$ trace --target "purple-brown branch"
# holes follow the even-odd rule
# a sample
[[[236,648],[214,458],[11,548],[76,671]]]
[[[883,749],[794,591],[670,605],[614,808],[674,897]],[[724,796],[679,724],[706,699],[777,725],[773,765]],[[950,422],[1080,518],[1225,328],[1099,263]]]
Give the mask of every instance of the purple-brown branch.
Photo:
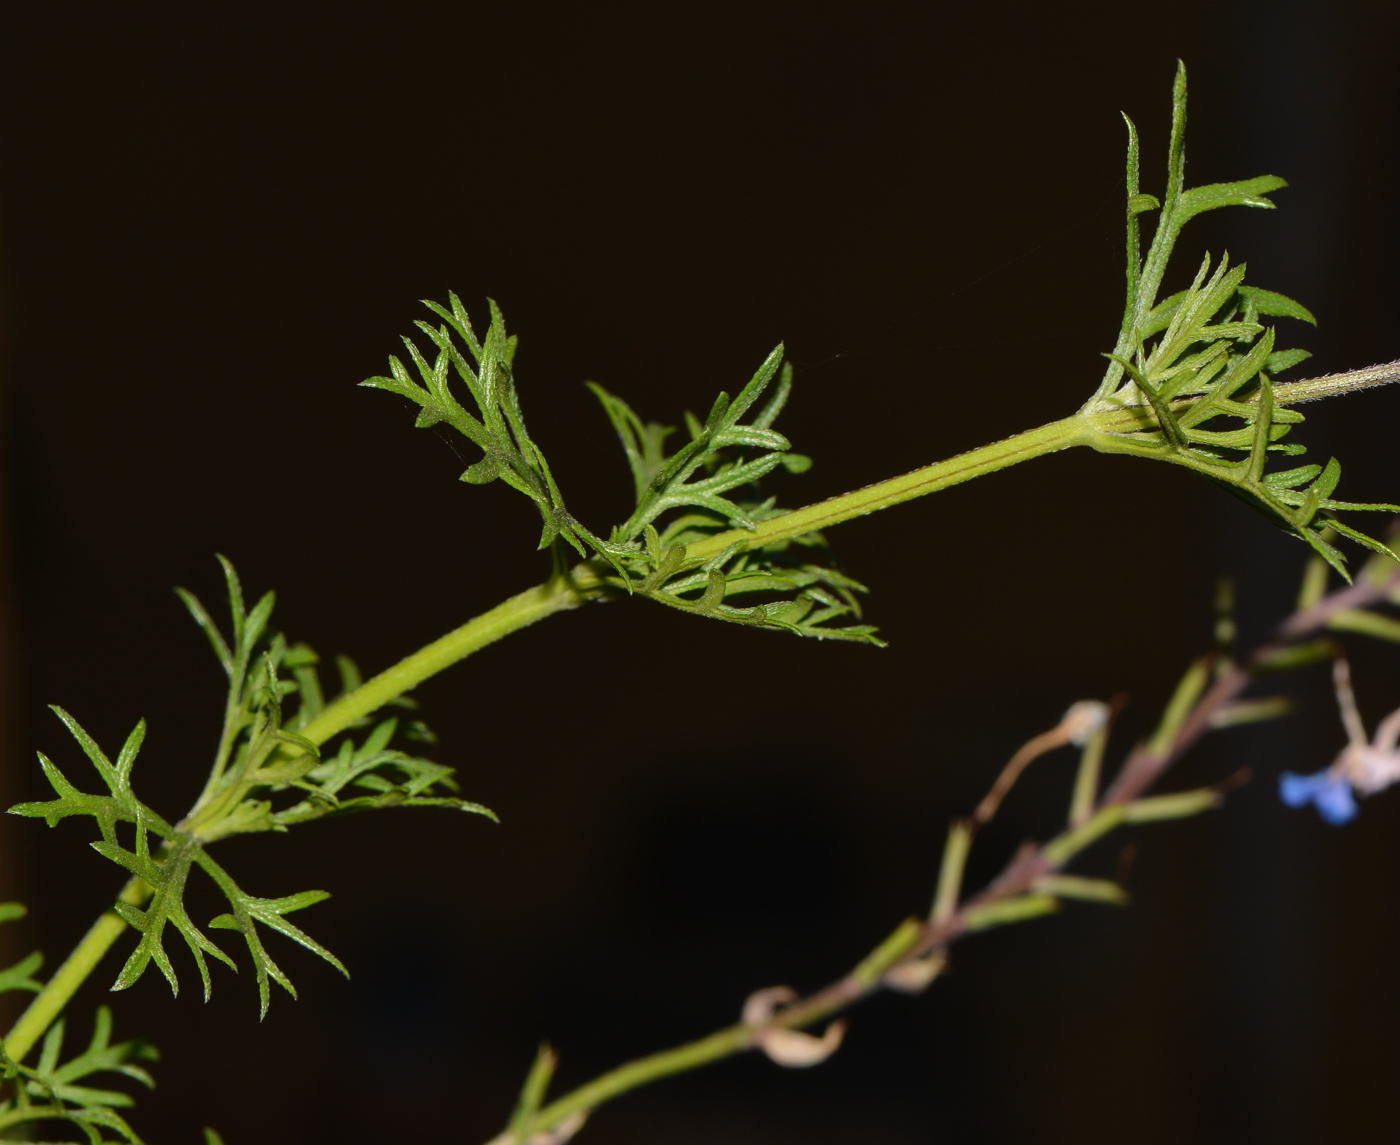
[[[520,1136],[508,1131],[492,1141],[493,1145],[557,1145],[573,1135],[590,1109],[640,1084],[759,1046],[782,1064],[814,1064],[835,1049],[839,1036],[825,1038],[829,1050],[786,1061],[773,1044],[773,1031],[793,1031],[825,1020],[884,987],[915,991],[930,983],[942,967],[941,951],[966,932],[979,911],[1032,892],[1042,880],[1059,872],[1080,850],[1127,819],[1127,811],[1226,712],[1261,670],[1300,640],[1324,629],[1338,612],[1372,606],[1400,589],[1400,569],[1383,581],[1363,580],[1326,596],[1280,622],[1270,639],[1241,660],[1224,666],[1193,704],[1163,747],[1151,741],[1135,749],[1086,817],[1057,839],[1041,845],[1028,843],[1019,848],[1002,872],[982,891],[927,920],[908,919],[853,971],[819,991],[776,1011],[765,1005],[762,1020],[743,1021],[693,1043],[628,1063],[540,1109]],[[1075,708],[1058,727],[1033,738],[1012,757],[972,818],[961,827],[970,834],[990,819],[1024,768],[1038,756],[1070,742],[1081,742],[1082,727],[1073,724]],[[1238,782],[1237,776],[1207,790],[1217,798]]]

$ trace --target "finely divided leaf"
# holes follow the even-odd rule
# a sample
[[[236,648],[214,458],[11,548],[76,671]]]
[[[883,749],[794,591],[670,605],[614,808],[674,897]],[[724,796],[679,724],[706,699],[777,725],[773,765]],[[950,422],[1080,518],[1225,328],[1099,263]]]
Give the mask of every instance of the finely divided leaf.
[[[167,923],[173,924],[185,940],[197,964],[207,1002],[211,992],[211,982],[204,954],[211,954],[232,969],[237,969],[233,961],[193,924],[183,906],[183,894],[191,865],[202,852],[196,843],[182,837],[158,865],[139,844],[137,854],[108,843],[93,843],[94,849],[143,879],[155,890],[146,911],[123,901],[113,907],[125,921],[141,934],[141,939],[123,967],[112,989],[119,990],[130,988],[142,975],[153,959],[172,988],[172,993],[178,994],[178,979],[163,945],[164,929]]]
[[[42,989],[42,985],[33,976],[43,963],[43,957],[39,952],[34,952],[14,965],[0,971],[0,993],[18,990],[37,992]],[[24,917],[27,911],[23,904],[16,902],[0,903],[0,923]]]
[[[0,1103],[0,1132],[45,1121],[62,1121],[82,1132],[91,1144],[112,1140],[102,1132],[109,1129],[131,1145],[142,1145],[139,1137],[115,1109],[135,1104],[129,1095],[120,1091],[77,1084],[96,1073],[116,1073],[152,1088],[154,1083],[150,1075],[137,1061],[158,1059],[157,1051],[141,1039],[111,1044],[112,1013],[105,1005],[98,1009],[93,1035],[85,1052],[61,1064],[65,1022],[60,1018],[47,1031],[36,1067],[28,1067],[14,1061],[0,1049],[0,1060],[5,1068],[5,1076],[22,1088],[17,1101]]]
[[[270,1003],[269,979],[275,980],[295,998],[296,991],[291,982],[266,952],[256,927],[259,923],[277,931],[320,956],[348,977],[348,971],[336,957],[282,916],[315,904],[329,897],[325,891],[308,891],[278,899],[260,899],[243,892],[227,873],[203,851],[196,860],[217,883],[232,907],[232,912],[217,916],[208,924],[214,928],[236,930],[242,934],[255,965],[261,1006],[260,1016],[265,1017]]]
[[[1298,365],[1310,355],[1303,349],[1274,350],[1274,332],[1261,318],[1289,318],[1316,325],[1314,314],[1288,296],[1243,284],[1244,266],[1230,267],[1226,256],[1212,274],[1208,255],[1188,288],[1157,301],[1156,296],[1181,229],[1195,215],[1224,206],[1273,207],[1266,195],[1287,185],[1275,175],[1186,189],[1184,182],[1185,70],[1179,66],[1174,91],[1167,189],[1146,261],[1138,262],[1137,215],[1150,206],[1138,188],[1138,135],[1128,120],[1128,276],[1124,323],[1103,380],[1081,412],[1096,414],[1136,407],[1144,410],[1143,427],[1099,435],[1095,448],[1163,460],[1194,469],[1228,490],[1278,526],[1309,544],[1326,562],[1346,576],[1344,559],[1329,539],[1335,532],[1377,552],[1390,550],[1370,536],[1318,512],[1384,510],[1384,506],[1331,499],[1341,469],[1336,465],[1295,467],[1271,474],[1266,471],[1270,455],[1298,456],[1304,447],[1282,440],[1302,416],[1276,402],[1270,376]]]

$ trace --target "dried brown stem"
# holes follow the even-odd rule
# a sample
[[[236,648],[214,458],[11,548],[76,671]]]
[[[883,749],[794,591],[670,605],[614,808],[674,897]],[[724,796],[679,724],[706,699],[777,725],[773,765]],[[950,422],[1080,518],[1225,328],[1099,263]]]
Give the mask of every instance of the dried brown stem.
[[[974,828],[980,828],[993,818],[1002,802],[1027,766],[1037,758],[1071,742],[1071,732],[1064,723],[1034,737],[1021,747],[1005,766],[990,790],[976,808],[970,820]]]

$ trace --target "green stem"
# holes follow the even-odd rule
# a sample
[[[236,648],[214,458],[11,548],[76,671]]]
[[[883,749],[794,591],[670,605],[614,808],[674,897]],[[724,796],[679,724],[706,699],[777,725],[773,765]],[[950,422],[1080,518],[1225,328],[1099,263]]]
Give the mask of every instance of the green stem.
[[[695,1069],[751,1048],[757,1030],[741,1022],[684,1045],[636,1059],[594,1079],[539,1110],[530,1123],[535,1130],[554,1128],[575,1113],[588,1111],[631,1090],[671,1075]],[[880,975],[908,954],[922,933],[922,927],[913,919],[902,924],[849,975],[818,994],[778,1015],[772,1024],[794,1029],[812,1024],[838,1012],[877,987]]]
[[[1043,455],[1079,445],[1090,445],[1098,427],[1094,419],[1075,415],[896,477],[760,522],[754,530],[736,529],[687,545],[687,558],[708,558],[739,541],[749,549],[799,536],[914,499]],[[1139,419],[1135,416],[1131,419],[1135,426]]]
[[[737,1024],[690,1043],[634,1060],[600,1076],[540,1110],[531,1122],[534,1127],[541,1129],[555,1126],[575,1112],[588,1111],[622,1094],[656,1080],[703,1066],[749,1048],[755,1030],[743,1024]]]
[[[750,549],[818,530],[959,484],[1043,455],[1078,446],[1090,446],[1097,451],[1171,460],[1210,475],[1216,467],[1206,462],[1166,458],[1164,449],[1129,435],[1160,428],[1150,406],[1114,403],[1114,408],[1080,413],[870,486],[760,522],[754,530],[734,529],[688,545],[686,557],[708,559],[739,541]],[[1273,386],[1273,405],[1282,407],[1400,381],[1399,361],[1355,371]],[[1168,403],[1173,414],[1189,409],[1196,400],[1195,396]],[[1245,399],[1255,403],[1258,394]]]
[[[392,666],[333,703],[297,733],[319,745],[422,682],[493,642],[558,612],[576,607],[602,586],[600,579],[586,566],[578,566],[566,576],[559,576],[510,598]]]
[[[585,1113],[625,1093],[665,1077],[698,1068],[752,1048],[759,1030],[741,1022],[689,1043],[628,1062],[579,1087],[539,1110],[529,1124],[534,1133],[555,1128],[574,1114]],[[776,1014],[771,1025],[794,1029],[808,1026],[836,1014],[879,988],[882,974],[907,957],[926,932],[927,926],[911,918],[900,925],[850,973],[821,991]],[[509,1132],[494,1139],[489,1145],[520,1145],[516,1136]]]
[[[5,1051],[16,1062],[21,1061],[61,1012],[73,995],[128,925],[110,908],[100,916],[68,958],[35,997],[5,1038]],[[141,878],[133,877],[119,895],[118,901],[139,906],[151,895],[151,889]]]
[[[1104,452],[1148,453],[1147,447],[1119,435],[1154,428],[1151,412],[1143,407],[1124,407],[1091,414],[1081,413],[879,483],[762,522],[753,530],[735,529],[689,545],[689,556],[707,558],[740,541],[749,549],[818,530],[901,503],[1043,455],[1083,444]],[[317,746],[449,666],[509,634],[559,612],[575,607],[602,589],[601,576],[585,564],[514,596],[404,659],[329,706],[299,733]],[[28,1053],[127,925],[111,910],[104,913],[32,1002],[4,1040],[6,1050],[16,1062]],[[1364,370],[1275,387],[1274,403],[1281,406],[1400,380],[1400,361]],[[618,1074],[631,1070],[655,1070],[648,1078],[687,1068],[688,1054],[724,1056],[717,1048],[733,1031],[723,1031],[699,1042],[625,1066]],[[151,892],[142,880],[132,879],[122,891],[119,900],[140,906]]]

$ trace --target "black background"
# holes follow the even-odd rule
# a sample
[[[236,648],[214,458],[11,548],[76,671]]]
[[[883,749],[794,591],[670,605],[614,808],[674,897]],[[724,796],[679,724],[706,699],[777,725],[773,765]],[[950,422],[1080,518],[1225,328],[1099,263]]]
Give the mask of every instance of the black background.
[[[1159,189],[1175,58],[1191,68],[1190,181],[1285,175],[1278,212],[1223,212],[1188,229],[1177,280],[1206,247],[1250,260],[1251,281],[1302,298],[1322,322],[1302,335],[1319,373],[1397,357],[1396,10],[1338,4],[983,5],[627,8],[163,9],[50,4],[0,21],[6,583],[3,796],[44,798],[35,747],[82,775],[79,753],[42,705],[60,701],[112,748],[141,715],[152,725],[136,776],[144,798],[174,817],[197,793],[216,737],[221,676],[169,586],[219,596],[215,549],[235,559],[251,592],[275,586],[286,631],[373,671],[545,575],[533,510],[510,490],[459,485],[460,462],[393,397],[361,390],[430,298],[498,299],[523,344],[517,361],[526,410],[577,515],[598,530],[626,513],[630,483],[607,423],[580,382],[596,378],[651,417],[672,419],[739,385],[780,338],[797,366],[797,390],[781,425],[817,467],[771,486],[788,505],[826,497],[1072,412],[1096,382],[1120,315],[1122,108],[1144,132],[1146,189]],[[324,1140],[479,1141],[499,1131],[539,1038],[562,1049],[561,1086],[733,1020],[747,991],[781,981],[811,989],[838,975],[929,894],[946,821],[971,807],[1008,753],[1079,698],[1129,694],[1117,750],[1146,728],[1186,661],[1209,643],[1213,578],[1239,579],[1245,636],[1257,638],[1291,602],[1304,552],[1189,474],[1084,452],[1053,457],[842,528],[832,536],[892,647],[819,645],[700,621],[641,603],[583,609],[516,636],[420,689],[442,758],[505,823],[400,811],[227,843],[224,861],[254,893],[335,892],[299,920],[352,968],[351,982],[280,939],[273,953],[301,988],[258,1025],[251,974],[219,971],[209,1007],[182,951],[178,1001],[154,972],[114,1003],[118,1036],[147,1033],[166,1054],[135,1122],[150,1141],[194,1141],[208,1122],[233,1145]],[[1278,804],[1275,773],[1323,767],[1342,740],[1322,671],[1299,680],[1300,713],[1284,726],[1230,734],[1192,756],[1172,783],[1204,783],[1248,763],[1259,775],[1221,814],[1141,833],[1128,912],[1086,908],[969,941],[927,996],[867,1003],[832,1062],[802,1074],[749,1057],[656,1086],[600,1111],[582,1140],[625,1142],[1363,1141],[1383,1138],[1399,1113],[1400,797],[1379,797],[1343,832]],[[13,955],[39,945],[56,965],[121,881],[80,825],[0,820],[0,893],[35,908],[3,936]],[[1309,409],[1304,441],[1345,461],[1343,496],[1395,498],[1397,391]],[[1034,772],[981,843],[973,876],[988,878],[1020,839],[1055,828],[1073,764],[1056,756]],[[1396,652],[1357,646],[1359,699],[1371,723],[1397,703]],[[113,955],[73,1004],[78,1039],[118,962]],[[197,922],[220,909],[203,886],[191,894]]]

